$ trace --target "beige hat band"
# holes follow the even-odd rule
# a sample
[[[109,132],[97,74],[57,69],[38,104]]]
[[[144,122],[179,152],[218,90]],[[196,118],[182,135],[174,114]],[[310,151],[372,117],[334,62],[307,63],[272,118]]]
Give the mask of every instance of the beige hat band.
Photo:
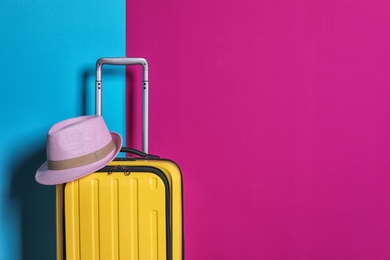
[[[98,161],[104,158],[111,152],[115,149],[115,144],[113,140],[110,140],[112,141],[102,148],[92,153],[77,157],[69,159],[57,161],[48,160],[48,169],[51,170],[64,170],[78,167],[90,164]]]

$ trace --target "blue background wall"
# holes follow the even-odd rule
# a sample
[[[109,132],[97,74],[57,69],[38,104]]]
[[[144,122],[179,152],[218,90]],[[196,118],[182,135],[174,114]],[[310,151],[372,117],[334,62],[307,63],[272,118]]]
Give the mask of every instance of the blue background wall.
[[[1,1],[0,32],[1,36],[0,61],[0,113],[1,117],[0,130],[0,163],[1,167],[0,180],[0,259],[51,259],[55,259],[55,187],[38,185],[34,179],[35,170],[45,161],[45,140],[48,129],[55,123],[66,118],[93,113],[93,96],[95,60],[102,56],[123,56],[125,52],[125,0],[71,0],[57,1],[41,0],[35,1],[22,0],[18,1]],[[120,68],[107,68],[103,78],[111,87],[106,89],[103,102],[111,106],[104,106],[104,113],[119,113],[124,101],[119,97],[124,89],[124,77],[118,77],[124,70]],[[105,118],[110,128],[123,134],[124,128],[123,112],[121,116]]]

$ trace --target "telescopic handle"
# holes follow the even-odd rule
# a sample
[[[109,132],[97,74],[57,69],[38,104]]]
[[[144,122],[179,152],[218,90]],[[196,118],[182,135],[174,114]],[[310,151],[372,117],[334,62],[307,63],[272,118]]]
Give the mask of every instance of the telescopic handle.
[[[102,115],[102,68],[104,64],[113,65],[127,66],[136,65],[141,65],[143,69],[143,76],[142,85],[143,85],[142,96],[142,149],[144,153],[148,153],[148,97],[149,93],[148,70],[148,64],[145,58],[141,58],[114,57],[116,58],[99,58],[96,63],[96,73],[95,94],[95,111],[96,115]]]

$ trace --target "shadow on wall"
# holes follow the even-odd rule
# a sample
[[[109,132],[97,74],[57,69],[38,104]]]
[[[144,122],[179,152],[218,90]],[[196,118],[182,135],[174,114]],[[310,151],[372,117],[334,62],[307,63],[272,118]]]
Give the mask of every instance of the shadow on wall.
[[[43,146],[38,149],[31,149],[30,152],[23,151],[24,157],[19,159],[12,171],[11,198],[20,205],[21,235],[21,255],[23,260],[33,260],[37,259],[44,260],[53,260],[55,257],[55,192],[55,186],[46,186],[38,184],[35,180],[35,172],[46,159],[45,147]]]
[[[12,178],[10,190],[10,199],[11,203],[18,205],[20,210],[20,215],[21,241],[20,252],[22,260],[52,260],[56,258],[56,229],[55,200],[55,185],[49,186],[38,184],[35,180],[35,175],[36,171],[46,160],[46,144],[42,143],[40,147],[28,147],[22,151],[15,162],[10,162],[12,170]],[[80,79],[80,91],[76,91],[77,94],[76,101],[81,102],[80,107],[80,115],[95,114],[94,106],[95,102],[94,97],[94,90],[95,70],[93,66],[82,68],[79,75]],[[112,69],[106,69],[104,73],[108,77],[115,77],[124,76],[118,70]],[[66,106],[75,102],[62,102]],[[51,125],[57,122],[50,122]],[[46,136],[46,133],[41,134]]]
[[[96,100],[90,98],[94,93],[95,84],[94,86],[95,78],[95,70],[91,67],[87,68],[87,67],[82,70],[81,76],[82,80],[81,89],[81,95],[79,96],[81,99],[80,101],[82,105],[81,108],[81,115],[85,115],[95,113],[94,107],[95,101]],[[75,92],[78,94],[80,93]]]
[[[136,100],[135,96],[136,90],[136,84],[137,78],[133,75],[135,75],[135,68],[133,67],[128,67],[126,70],[126,112],[127,110],[126,117],[126,129],[135,129],[136,123],[136,119],[135,106],[134,104]],[[136,147],[136,138],[135,131],[126,131],[126,142],[125,146],[130,147]]]
[[[17,162],[11,162],[12,167],[12,179],[10,191],[10,195],[11,203],[18,204],[20,211],[20,220],[21,236],[20,254],[22,260],[52,260],[56,258],[56,242],[55,185],[50,186],[38,184],[35,180],[35,175],[36,171],[46,160],[46,144],[42,142],[41,147],[29,147],[21,152]],[[94,89],[94,84],[90,83],[95,74],[93,66],[82,68],[80,75],[80,91],[76,91],[77,95],[76,101],[80,103],[80,115],[85,115],[89,110],[87,105],[93,105],[88,100]],[[64,102],[64,104],[74,104],[75,102]],[[57,122],[48,122],[52,125]],[[46,136],[46,133],[41,134]]]

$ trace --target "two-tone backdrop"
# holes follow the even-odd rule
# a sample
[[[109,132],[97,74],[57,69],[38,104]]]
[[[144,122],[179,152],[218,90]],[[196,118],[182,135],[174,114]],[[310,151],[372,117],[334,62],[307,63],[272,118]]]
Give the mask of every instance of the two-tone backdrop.
[[[36,184],[33,179],[36,168],[45,160],[45,138],[48,128],[59,120],[93,112],[93,98],[94,61],[101,56],[143,56],[150,62],[150,152],[173,159],[181,166],[184,178],[184,203],[186,259],[390,259],[390,246],[390,105],[390,50],[390,3],[380,0],[344,1],[239,1],[235,0],[191,1],[85,1],[81,4],[76,1],[31,3],[25,0],[20,3],[1,3],[0,7],[6,11],[0,19],[2,38],[0,79],[1,93],[1,163],[3,167],[0,184],[0,259],[53,259],[55,251],[54,188]],[[125,78],[121,70],[109,69],[107,77],[114,87],[107,91],[106,113],[109,127],[125,134],[122,110]],[[140,101],[138,88],[129,88],[127,126],[127,143],[140,147]]]

